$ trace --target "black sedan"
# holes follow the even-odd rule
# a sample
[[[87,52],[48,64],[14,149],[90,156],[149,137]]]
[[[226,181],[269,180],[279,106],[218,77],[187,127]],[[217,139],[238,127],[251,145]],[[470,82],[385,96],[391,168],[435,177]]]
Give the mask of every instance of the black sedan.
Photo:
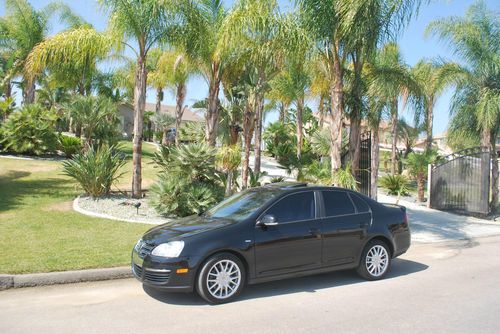
[[[410,232],[405,207],[383,205],[359,193],[341,188],[312,186],[302,183],[278,183],[244,191],[225,200],[201,215],[183,218],[151,229],[136,244],[132,253],[132,269],[135,277],[148,286],[163,290],[190,292],[196,290],[201,297],[211,303],[222,303],[234,299],[242,290],[245,285],[280,279],[355,268],[364,279],[375,280],[383,278],[390,269],[391,259],[406,252],[410,245]]]

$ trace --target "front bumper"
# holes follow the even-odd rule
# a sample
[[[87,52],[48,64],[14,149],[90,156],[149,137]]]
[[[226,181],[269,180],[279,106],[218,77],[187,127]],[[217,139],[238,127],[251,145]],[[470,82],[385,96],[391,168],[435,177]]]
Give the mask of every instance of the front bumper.
[[[170,291],[189,292],[193,292],[194,280],[198,263],[200,259],[192,257],[183,257],[171,259],[158,257],[153,256],[149,254],[141,258],[135,249],[132,252],[132,271],[135,277],[145,285],[157,289]],[[188,273],[177,273],[177,269],[188,269]]]

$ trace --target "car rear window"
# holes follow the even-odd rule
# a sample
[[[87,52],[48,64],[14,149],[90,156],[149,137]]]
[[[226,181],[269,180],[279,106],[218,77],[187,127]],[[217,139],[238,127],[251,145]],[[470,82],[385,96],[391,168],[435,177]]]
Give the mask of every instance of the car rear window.
[[[351,201],[346,192],[340,191],[323,191],[322,193],[324,201],[325,213],[326,217],[341,215],[351,214],[355,213],[354,207]]]
[[[370,209],[367,203],[357,195],[352,193],[350,193],[351,198],[354,203],[356,207],[358,212],[361,213],[369,212],[370,210]]]

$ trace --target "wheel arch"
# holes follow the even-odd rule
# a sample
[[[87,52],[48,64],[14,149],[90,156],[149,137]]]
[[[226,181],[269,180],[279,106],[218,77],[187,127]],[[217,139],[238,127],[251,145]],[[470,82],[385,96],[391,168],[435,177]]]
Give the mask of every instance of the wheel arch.
[[[364,249],[368,243],[374,240],[378,240],[384,242],[389,248],[391,258],[393,258],[395,250],[395,248],[393,242],[387,236],[383,235],[377,235],[368,239],[364,245],[363,247],[363,251]]]
[[[245,283],[247,283],[250,276],[250,270],[248,262],[244,256],[240,253],[239,252],[232,249],[219,249],[221,250],[217,250],[210,253],[201,260],[196,273],[195,278],[195,282],[200,273],[204,263],[210,258],[218,254],[228,253],[237,257],[242,263],[244,267],[245,273]]]

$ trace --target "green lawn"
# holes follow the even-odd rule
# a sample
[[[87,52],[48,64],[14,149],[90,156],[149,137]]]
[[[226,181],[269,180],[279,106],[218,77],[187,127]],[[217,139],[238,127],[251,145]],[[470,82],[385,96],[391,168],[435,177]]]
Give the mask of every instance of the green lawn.
[[[80,192],[75,183],[67,177],[61,174],[61,161],[36,161],[0,158],[0,244],[2,248],[2,255],[0,259],[0,273],[28,273],[117,266],[129,264],[131,250],[137,239],[152,225],[128,223],[88,217],[72,211],[72,201]],[[146,154],[144,160],[144,184],[152,184],[156,172],[150,162],[154,146],[145,144]],[[126,190],[130,188],[131,162],[129,161],[125,167],[129,170],[120,182]]]

